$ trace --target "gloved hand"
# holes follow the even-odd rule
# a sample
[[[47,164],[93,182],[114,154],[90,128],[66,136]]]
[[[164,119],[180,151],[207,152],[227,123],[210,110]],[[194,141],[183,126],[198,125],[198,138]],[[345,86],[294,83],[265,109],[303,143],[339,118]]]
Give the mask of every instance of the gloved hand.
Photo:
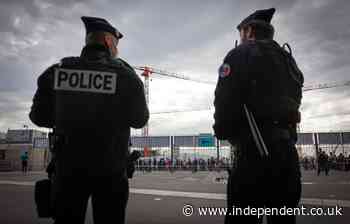
[[[141,153],[140,152],[135,150],[136,151],[134,151],[129,155],[127,163],[127,175],[130,180],[133,176],[134,171],[135,173],[135,162],[141,157]]]

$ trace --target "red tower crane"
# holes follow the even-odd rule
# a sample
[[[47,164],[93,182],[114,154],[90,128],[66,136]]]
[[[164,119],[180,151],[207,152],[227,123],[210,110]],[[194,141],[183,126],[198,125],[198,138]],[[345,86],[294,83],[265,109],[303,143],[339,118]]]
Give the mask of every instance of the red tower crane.
[[[149,78],[152,73],[151,69],[148,67],[143,67],[142,71],[143,71],[141,75],[142,76],[144,77],[145,93],[146,103],[148,106],[149,102]],[[149,127],[148,122],[142,130],[142,136],[148,136],[149,134]]]

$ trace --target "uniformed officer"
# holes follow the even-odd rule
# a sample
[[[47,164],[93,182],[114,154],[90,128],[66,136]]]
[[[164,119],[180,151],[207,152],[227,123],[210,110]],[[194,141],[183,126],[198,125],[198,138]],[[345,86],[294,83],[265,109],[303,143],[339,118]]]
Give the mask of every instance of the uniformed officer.
[[[297,139],[296,130],[296,125],[300,120],[299,108],[302,96],[303,75],[298,68],[292,56],[289,45],[285,45],[290,50],[286,50],[273,40],[274,28],[270,22],[276,9],[258,10],[241,22],[237,27],[240,33],[241,43],[227,54],[219,70],[219,77],[215,93],[215,112],[214,116],[215,122],[213,127],[217,138],[223,140],[229,140],[231,144],[236,145],[238,149],[237,156],[237,162],[230,175],[228,184],[227,193],[228,208],[231,213],[226,215],[225,223],[258,223],[263,220],[255,215],[247,216],[241,215],[239,208],[243,209],[248,207],[253,208],[293,208],[298,206],[301,192],[300,171],[298,157],[295,145]],[[295,216],[267,216],[269,223],[295,223]]]
[[[123,36],[120,32],[104,19],[92,17],[82,17],[86,30],[86,44],[81,53],[80,57],[71,57],[63,58],[60,63],[50,66],[38,79],[38,88],[35,94],[31,111],[29,115],[32,122],[41,127],[54,128],[58,137],[59,146],[55,152],[55,178],[54,191],[55,223],[84,223],[88,199],[91,195],[94,223],[124,223],[129,190],[126,170],[127,166],[128,148],[130,133],[130,127],[137,128],[143,127],[149,119],[149,113],[144,94],[143,83],[132,68],[124,60],[117,58],[118,52],[118,42]]]

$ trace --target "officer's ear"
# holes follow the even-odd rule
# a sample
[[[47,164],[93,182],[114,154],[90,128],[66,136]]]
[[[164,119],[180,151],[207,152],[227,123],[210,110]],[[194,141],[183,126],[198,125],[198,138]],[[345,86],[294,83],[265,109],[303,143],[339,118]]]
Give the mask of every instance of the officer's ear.
[[[105,35],[104,40],[105,44],[109,49],[111,53],[111,54],[114,58],[118,53],[117,45],[118,45],[119,40],[113,36],[111,35]]]
[[[113,43],[111,37],[109,35],[105,35],[104,38],[104,42],[106,46],[110,49],[113,47]]]
[[[253,26],[247,25],[249,26],[245,26],[240,29],[240,34],[241,42],[243,42],[249,40],[254,40],[255,38],[255,33],[253,28],[251,27]]]
[[[246,31],[247,38],[248,40],[255,39],[255,33],[252,27],[253,26],[247,26]]]

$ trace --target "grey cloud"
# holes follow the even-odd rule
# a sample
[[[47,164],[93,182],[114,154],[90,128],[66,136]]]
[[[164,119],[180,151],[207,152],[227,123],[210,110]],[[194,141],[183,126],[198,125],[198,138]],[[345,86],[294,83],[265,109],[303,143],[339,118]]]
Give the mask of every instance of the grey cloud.
[[[132,64],[159,67],[172,72],[184,73],[189,76],[213,81],[217,80],[217,69],[226,53],[233,47],[233,40],[238,37],[235,27],[245,17],[259,8],[277,7],[277,11],[272,21],[276,29],[276,37],[279,42],[289,42],[292,46],[294,54],[305,75],[306,83],[314,83],[348,79],[350,70],[349,59],[350,46],[347,42],[350,38],[349,16],[348,14],[349,6],[345,0],[280,1],[276,0],[260,1],[256,0],[240,1],[225,0],[221,1],[121,1],[105,0],[100,1],[44,0],[13,1],[0,2],[0,32],[2,37],[0,41],[0,72],[1,76],[0,89],[1,96],[0,131],[15,123],[28,122],[27,115],[29,107],[25,110],[22,105],[30,105],[30,101],[36,87],[36,78],[48,66],[65,56],[78,55],[83,44],[85,31],[80,17],[84,15],[105,17],[126,35],[120,42],[120,55]],[[151,91],[151,109],[159,111],[194,109],[211,105],[214,86],[208,87],[198,84],[172,80],[163,82],[163,85],[153,85]],[[349,111],[345,107],[350,91],[345,87],[307,93],[304,98],[303,114],[311,117],[305,121],[305,125],[327,128],[327,116],[338,113],[338,120],[343,118],[345,122],[338,122],[339,126],[346,128],[350,127],[350,122],[345,114]],[[151,123],[154,133],[168,132],[172,129],[189,133],[196,133],[200,130],[211,130],[212,116],[209,112],[194,112],[169,115],[159,115],[152,117]],[[311,119],[312,114],[319,117],[318,123]],[[331,101],[330,106],[324,107],[326,101]],[[13,99],[14,94],[21,97]]]
[[[150,133],[153,135],[185,135],[203,133],[211,133],[212,131],[211,125],[207,125],[212,123],[212,117],[210,111],[204,111],[200,112],[187,112],[174,114],[166,116],[162,115],[157,115],[157,118],[151,119],[150,124]]]
[[[28,113],[29,102],[28,100],[29,92],[16,92],[18,93],[1,91],[0,98],[0,130],[6,131],[9,128],[21,128],[23,124],[29,124]]]
[[[281,16],[278,24],[282,32],[286,31],[292,42],[295,48],[299,47],[298,51],[299,55],[295,56],[299,59],[301,66],[306,62],[311,63],[312,68],[308,74],[312,79],[317,78],[325,81],[330,79],[337,68],[346,67],[349,69],[347,61],[348,55],[350,51],[350,45],[347,43],[350,36],[350,24],[347,22],[349,18],[348,12],[349,8],[346,0],[338,0],[334,1],[311,1],[307,3],[300,1],[283,16]],[[338,74],[345,78],[347,74]],[[315,58],[320,60],[313,60]]]

